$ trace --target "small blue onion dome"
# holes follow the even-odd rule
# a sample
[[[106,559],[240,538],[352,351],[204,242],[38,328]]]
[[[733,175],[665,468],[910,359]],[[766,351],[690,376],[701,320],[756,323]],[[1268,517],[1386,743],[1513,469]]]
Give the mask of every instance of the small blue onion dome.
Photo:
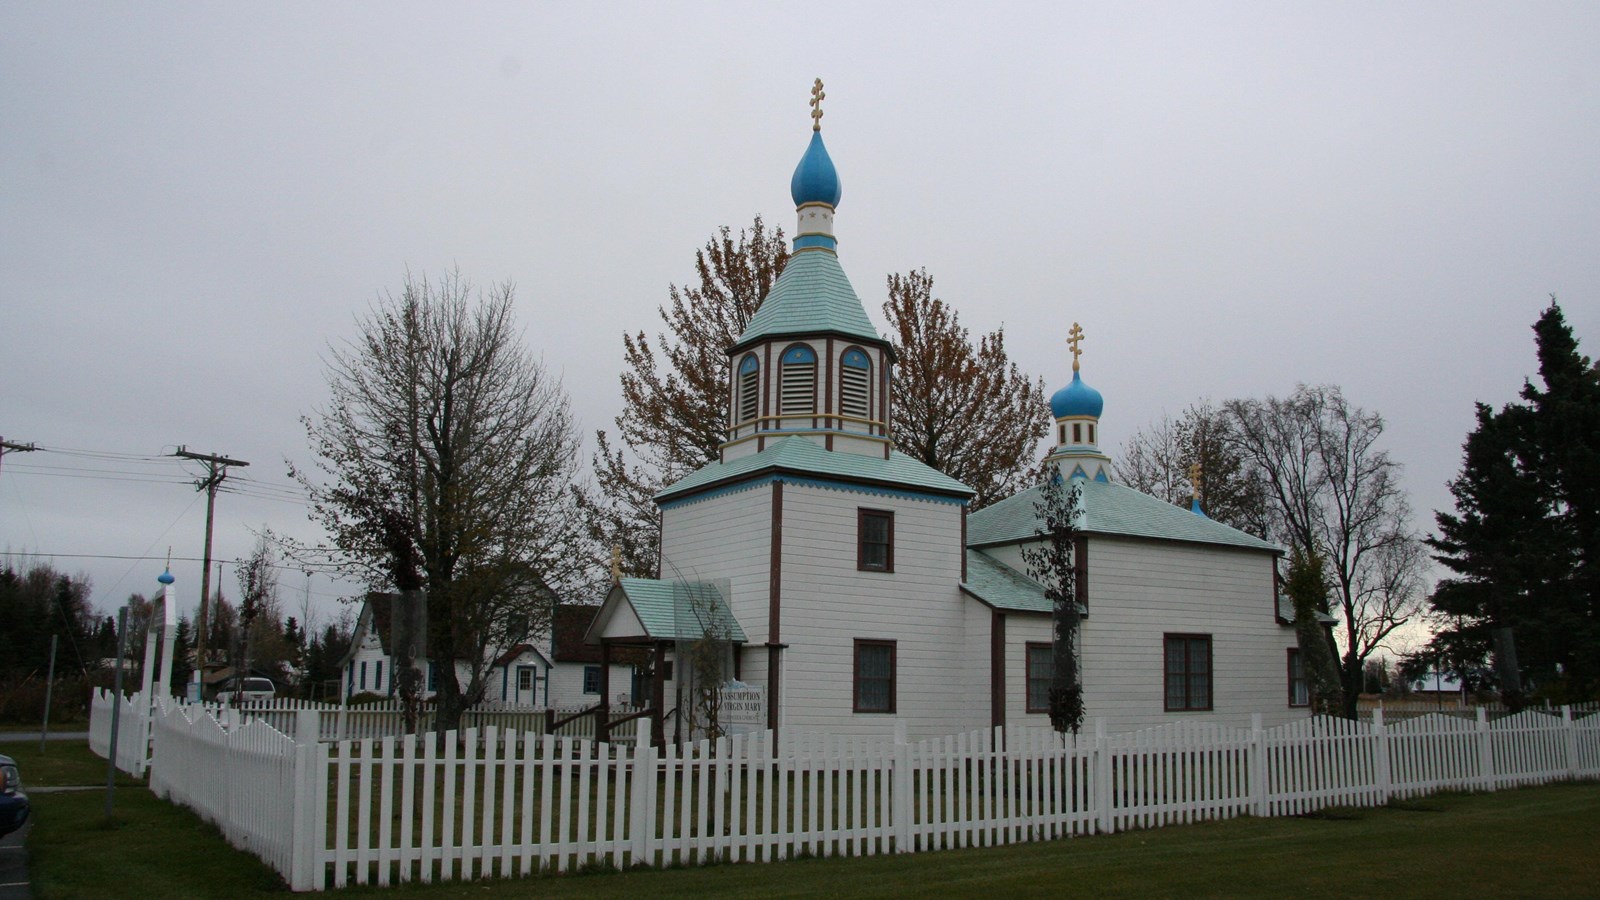
[[[174,576],[170,573],[170,569],[166,569],[158,578],[158,582],[164,585],[169,585],[175,582]]]
[[[797,207],[809,203],[823,203],[837,207],[842,194],[840,179],[821,138],[820,131],[814,131],[809,146],[796,168],[791,181],[791,195]]]
[[[1054,418],[1081,416],[1098,418],[1102,413],[1104,402],[1100,392],[1082,382],[1079,373],[1075,371],[1071,383],[1054,394],[1049,401]]]

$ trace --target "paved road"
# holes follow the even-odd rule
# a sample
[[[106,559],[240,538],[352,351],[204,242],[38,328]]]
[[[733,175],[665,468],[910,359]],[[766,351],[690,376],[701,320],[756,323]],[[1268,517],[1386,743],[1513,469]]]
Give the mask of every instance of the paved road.
[[[32,827],[31,821],[21,829],[0,839],[0,900],[32,900],[33,895],[30,888],[27,868],[28,856],[24,842]],[[39,736],[38,731],[30,732],[0,732],[0,743],[11,743],[38,742]],[[85,741],[89,734],[84,731],[53,731],[46,737],[49,742],[66,741]],[[41,789],[31,789],[31,794]]]
[[[27,851],[24,845],[25,839],[32,827],[31,821],[20,830],[0,839],[0,900],[31,900],[32,896],[27,871]]]
[[[0,732],[0,743],[9,742],[19,743],[31,741],[37,743],[39,739],[39,734],[36,730],[32,732]],[[52,731],[47,737],[48,741],[83,741],[88,739],[88,731],[74,731],[60,732]]]

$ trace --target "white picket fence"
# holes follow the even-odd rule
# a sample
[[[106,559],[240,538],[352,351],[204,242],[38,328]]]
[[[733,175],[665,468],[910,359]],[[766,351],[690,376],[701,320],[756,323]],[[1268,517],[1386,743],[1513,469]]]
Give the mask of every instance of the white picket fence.
[[[798,854],[851,856],[992,845],[1243,815],[1293,815],[1332,805],[1368,806],[1441,789],[1483,790],[1600,775],[1600,715],[1528,711],[1496,721],[1430,715],[1387,725],[1315,717],[1275,728],[1231,728],[1190,720],[1143,731],[1112,734],[1098,721],[1092,733],[1072,738],[1037,729],[998,729],[911,742],[901,736],[863,737],[768,733],[661,748],[649,746],[647,721],[634,723],[631,746],[488,727],[449,734],[322,742],[318,710],[298,710],[293,737],[267,723],[197,706],[162,704],[154,711],[151,786],[159,795],[194,808],[236,844],[270,862],[296,890],[523,875],[589,866],[781,860]]]
[[[261,719],[281,731],[292,734],[299,714],[310,709],[318,714],[318,739],[324,741],[400,737],[406,733],[403,713],[397,701],[348,706],[313,701],[278,699],[270,701],[245,702],[228,706],[207,704],[217,716],[224,709],[231,709],[246,717]],[[587,709],[582,707],[546,708],[492,704],[481,704],[466,711],[462,717],[462,727],[484,728],[494,725],[503,733],[514,731],[547,732],[549,723],[571,718]],[[597,716],[589,713],[558,726],[555,734],[592,739],[596,738]],[[615,721],[642,711],[639,707],[611,706],[610,719]],[[433,708],[424,708],[419,719],[419,731],[432,731],[435,714]],[[632,740],[632,728],[627,728],[625,733],[612,739]]]
[[[283,699],[227,705],[213,703],[193,704],[218,720],[259,720],[284,733],[298,735],[300,717],[309,711],[315,715],[316,740],[328,742],[402,736],[406,733],[403,714],[398,703],[378,703],[349,707],[313,701]],[[496,725],[500,737],[527,732],[546,734],[556,722],[555,735],[594,740],[598,722],[597,714],[578,715],[586,708],[543,708],[483,704],[466,711],[462,717],[463,726],[481,730]],[[160,694],[147,701],[142,692],[125,696],[118,738],[119,747],[118,768],[141,778],[146,773],[153,745],[152,720],[146,716],[147,706],[190,706],[188,701]],[[89,732],[91,749],[102,757],[107,756],[113,707],[111,691],[96,688],[91,697]],[[643,711],[639,707],[613,706],[608,713],[613,723]],[[613,744],[633,741],[634,729],[623,724],[611,738]],[[428,708],[419,719],[420,731],[432,731],[435,712]]]

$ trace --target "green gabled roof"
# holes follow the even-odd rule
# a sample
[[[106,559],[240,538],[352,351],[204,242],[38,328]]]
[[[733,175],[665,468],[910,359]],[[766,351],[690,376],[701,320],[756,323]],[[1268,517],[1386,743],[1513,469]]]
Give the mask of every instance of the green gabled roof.
[[[1214,544],[1269,551],[1282,551],[1277,545],[1120,484],[1078,478],[1073,484],[1082,485],[1084,515],[1079,527],[1086,533],[1148,538]],[[968,545],[973,547],[1026,540],[1036,537],[1040,524],[1035,508],[1041,489],[1035,486],[970,515],[968,522]]]
[[[963,591],[996,609],[1006,611],[1048,614],[1052,612],[1052,603],[1046,596],[1044,587],[1028,576],[980,551],[969,549],[967,553],[967,576],[960,586]]]
[[[625,578],[620,581],[620,589],[650,638],[660,640],[698,640],[709,632],[736,642],[746,642],[747,638],[718,588],[711,583]]]
[[[806,438],[788,437],[777,441],[761,452],[725,463],[712,463],[669,486],[653,497],[658,503],[715,486],[742,480],[772,471],[869,483],[889,489],[969,497],[976,492],[964,484],[906,455],[892,450],[888,459],[843,451],[830,451]]]
[[[734,347],[742,347],[759,339],[786,334],[831,333],[882,343],[882,339],[870,321],[860,300],[842,269],[835,253],[825,250],[804,250],[793,254]]]

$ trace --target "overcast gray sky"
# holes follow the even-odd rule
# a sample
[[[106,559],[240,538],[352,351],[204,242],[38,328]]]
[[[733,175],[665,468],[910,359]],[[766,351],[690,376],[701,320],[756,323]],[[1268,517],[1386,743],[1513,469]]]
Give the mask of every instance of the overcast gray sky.
[[[309,461],[299,418],[325,397],[321,358],[382,291],[453,266],[480,283],[512,279],[528,343],[565,382],[586,432],[613,427],[624,329],[656,331],[668,284],[691,280],[693,253],[719,225],[747,225],[755,214],[792,229],[788,179],[809,138],[808,93],[814,76],[826,80],[824,134],[845,186],[837,221],[841,261],[879,328],[885,275],[924,266],[975,333],[1004,324],[1013,358],[1056,388],[1071,376],[1063,339],[1073,320],[1086,328],[1084,378],[1104,393],[1106,446],[1197,399],[1288,393],[1299,382],[1330,382],[1383,416],[1424,529],[1444,506],[1475,401],[1506,403],[1535,367],[1530,325],[1555,292],[1591,356],[1600,337],[1600,3],[1177,4],[757,4],[9,3],[0,7],[0,435],[10,441],[150,457],[146,462],[55,453],[7,454],[0,466],[0,551],[54,554],[57,567],[88,574],[105,609],[154,587],[160,561],[170,544],[187,601],[197,596],[205,502],[188,483],[197,469],[159,458],[181,445],[251,461],[248,484],[218,500],[216,557],[247,555],[254,527],[313,537],[303,506],[282,498],[286,460]],[[325,578],[285,577],[291,607],[306,588],[325,617],[342,589]]]

